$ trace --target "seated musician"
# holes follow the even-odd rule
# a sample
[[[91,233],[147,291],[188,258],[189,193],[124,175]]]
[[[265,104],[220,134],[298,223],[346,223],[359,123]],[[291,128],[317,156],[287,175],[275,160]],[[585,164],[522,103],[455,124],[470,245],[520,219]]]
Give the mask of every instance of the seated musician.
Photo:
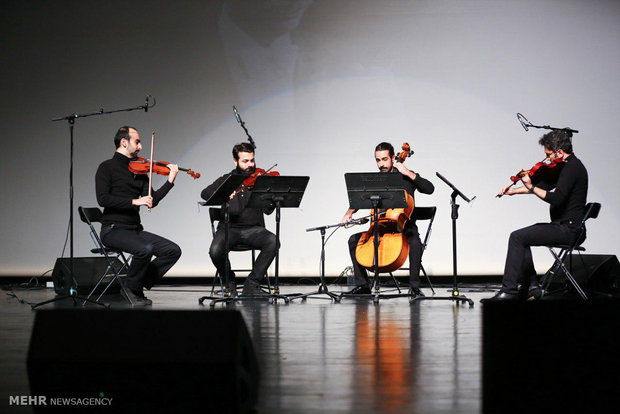
[[[134,305],[144,306],[153,303],[143,294],[143,288],[150,289],[177,262],[181,255],[181,250],[177,244],[160,236],[144,231],[141,223],[139,210],[141,206],[154,209],[172,188],[178,171],[178,165],[168,164],[170,171],[167,181],[157,191],[153,191],[152,196],[148,196],[149,180],[146,175],[133,173],[129,169],[130,160],[135,158],[142,147],[138,131],[134,127],[124,126],[117,131],[114,140],[116,151],[112,158],[101,163],[95,177],[97,202],[104,208],[102,219],[101,240],[105,246],[127,252],[133,255],[124,284],[127,291],[121,290],[124,295],[128,295]],[[152,255],[157,258],[151,261]]]
[[[494,297],[483,300],[519,300],[519,283],[523,290],[522,298],[538,297],[541,291],[536,278],[536,272],[532,258],[531,246],[565,245],[574,243],[579,235],[579,227],[584,217],[588,186],[588,176],[586,168],[573,153],[570,131],[556,130],[543,135],[539,140],[549,161],[561,160],[561,164],[548,170],[547,174],[541,174],[541,178],[533,183],[531,177],[525,173],[521,178],[523,187],[515,188],[510,185],[502,188],[498,195],[533,194],[538,198],[550,204],[551,223],[539,223],[514,231],[510,235],[501,290]],[[585,240],[585,234],[581,241]]]
[[[251,189],[247,187],[230,195],[229,212],[229,249],[238,244],[244,244],[260,251],[252,270],[243,286],[242,296],[258,296],[267,295],[259,288],[264,279],[268,268],[276,256],[277,247],[276,236],[265,228],[264,218],[263,214],[271,214],[273,209],[259,209],[247,207],[251,194]],[[255,150],[252,144],[245,142],[234,145],[232,152],[235,168],[231,172],[220,177],[202,191],[200,196],[207,201],[230,174],[241,174],[249,177],[255,170]],[[210,256],[221,277],[224,277],[226,260],[224,240],[225,236],[224,223],[220,221],[209,251]],[[235,273],[230,270],[227,291],[232,295],[236,295]]]
[[[406,168],[401,162],[395,162],[395,154],[393,146],[383,141],[375,147],[375,159],[380,172],[393,172],[397,171],[402,174],[403,184],[406,192],[413,197],[416,189],[425,194],[431,194],[435,191],[432,183]],[[410,293],[413,297],[424,296],[420,288],[420,280],[419,275],[421,264],[422,245],[415,220],[411,219],[405,225],[404,234],[409,243],[410,283]],[[366,269],[357,262],[356,255],[356,249],[359,241],[364,233],[360,232],[351,236],[348,243],[353,266],[356,286],[349,294],[370,294],[371,290]],[[355,209],[349,209],[342,219],[343,223],[351,221]]]

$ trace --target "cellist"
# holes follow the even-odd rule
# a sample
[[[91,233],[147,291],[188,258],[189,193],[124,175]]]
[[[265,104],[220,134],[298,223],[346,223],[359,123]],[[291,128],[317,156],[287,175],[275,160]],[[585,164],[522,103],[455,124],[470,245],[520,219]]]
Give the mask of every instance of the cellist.
[[[403,186],[406,192],[413,197],[416,189],[424,194],[432,194],[434,190],[434,184],[406,168],[402,163],[396,162],[395,152],[393,147],[390,143],[382,142],[375,147],[375,160],[380,173],[400,171],[403,181]],[[420,276],[422,245],[415,220],[411,219],[407,221],[403,232],[409,244],[410,289],[409,294],[415,297],[424,295],[420,288]],[[356,255],[356,249],[359,241],[364,233],[360,232],[351,236],[348,241],[350,254],[353,266],[356,286],[349,294],[371,294],[367,270],[357,262]],[[350,221],[355,210],[349,208],[342,219],[343,224]]]

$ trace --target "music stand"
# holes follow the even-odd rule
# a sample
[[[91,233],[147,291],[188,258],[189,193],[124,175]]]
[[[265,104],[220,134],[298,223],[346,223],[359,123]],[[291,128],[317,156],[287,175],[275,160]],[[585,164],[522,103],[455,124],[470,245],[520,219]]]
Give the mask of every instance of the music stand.
[[[266,176],[264,175],[257,178],[255,185],[248,203],[248,207],[252,208],[267,209],[275,208],[276,212],[276,244],[275,271],[274,284],[269,294],[270,299],[275,303],[278,299],[282,299],[287,303],[292,299],[299,297],[301,293],[281,295],[279,291],[279,256],[280,234],[280,208],[295,208],[299,207],[309,180],[309,176]]]
[[[392,173],[346,173],[345,178],[350,208],[353,209],[373,209],[374,213],[373,218],[373,223],[378,223],[379,209],[400,208],[407,208],[407,202],[401,174],[397,172]],[[373,260],[374,276],[371,286],[371,291],[374,286],[374,293],[370,295],[362,294],[359,295],[341,294],[342,297],[372,297],[374,303],[378,303],[380,297],[385,298],[407,297],[410,294],[388,294],[380,295],[379,272],[378,253],[379,241],[378,224],[373,227],[374,249],[374,255]]]
[[[460,294],[458,287],[457,270],[457,252],[456,229],[456,221],[458,218],[458,210],[459,206],[456,202],[457,195],[470,204],[475,198],[470,199],[466,196],[440,173],[436,172],[436,175],[450,187],[453,191],[451,195],[451,208],[452,230],[453,260],[453,287],[451,291],[451,295],[447,297],[439,297],[435,296],[429,297],[418,297],[410,299],[410,303],[422,300],[450,300],[460,302],[465,302],[469,303],[470,307],[474,307],[474,301]]]
[[[207,201],[198,203],[203,206],[221,206],[224,216],[224,233],[225,255],[224,287],[228,288],[229,276],[229,259],[228,261],[230,247],[228,242],[229,238],[229,210],[230,196],[241,184],[247,177],[239,174],[230,174],[220,185]],[[222,296],[204,296],[199,299],[199,304],[203,304],[204,300],[211,299],[212,301],[210,306],[213,307],[217,301],[231,301],[236,299],[228,291],[228,296],[225,296],[226,292],[222,292]]]

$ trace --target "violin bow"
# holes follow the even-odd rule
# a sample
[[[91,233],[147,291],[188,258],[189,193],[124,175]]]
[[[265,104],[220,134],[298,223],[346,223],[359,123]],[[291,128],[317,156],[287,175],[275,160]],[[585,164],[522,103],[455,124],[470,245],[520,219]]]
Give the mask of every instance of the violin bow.
[[[155,131],[152,132],[151,143],[150,156],[149,177],[149,187],[148,196],[151,197],[152,195],[152,175],[153,171],[154,141]],[[149,213],[151,211],[151,207],[149,207],[148,209]]]

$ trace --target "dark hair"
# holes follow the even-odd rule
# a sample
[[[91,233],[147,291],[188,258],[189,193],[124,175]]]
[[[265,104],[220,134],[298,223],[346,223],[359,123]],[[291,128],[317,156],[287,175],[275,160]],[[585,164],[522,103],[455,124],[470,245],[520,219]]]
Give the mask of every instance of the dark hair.
[[[255,149],[253,145],[247,142],[243,142],[237,144],[233,147],[232,152],[234,159],[238,161],[239,159],[239,153],[241,152],[254,153]]]
[[[562,130],[554,130],[542,136],[539,141],[539,144],[542,145],[548,149],[555,152],[561,149],[568,154],[573,154],[572,141],[572,133],[568,131]]]
[[[130,129],[132,129],[136,130],[137,129],[131,126],[123,126],[118,129],[114,138],[114,142],[117,149],[120,147],[120,143],[123,138],[127,139],[129,142],[130,138],[129,133]]]
[[[388,150],[389,152],[390,157],[393,157],[395,154],[393,146],[389,143],[385,142],[382,142],[376,146],[375,151],[375,152],[379,151],[383,151]]]

